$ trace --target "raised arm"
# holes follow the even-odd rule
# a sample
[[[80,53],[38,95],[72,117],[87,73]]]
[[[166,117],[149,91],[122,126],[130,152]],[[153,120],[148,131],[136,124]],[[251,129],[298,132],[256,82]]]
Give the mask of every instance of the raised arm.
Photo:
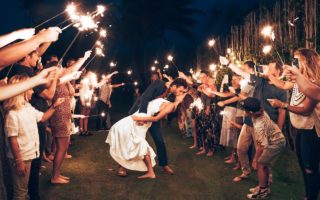
[[[35,31],[35,29],[33,28],[25,28],[27,29],[22,29],[3,35],[0,36],[0,48],[7,45],[8,44],[15,41],[15,40],[22,39],[24,40],[29,39],[34,35]]]
[[[170,113],[174,111],[175,106],[174,103],[168,103],[168,105],[164,106],[166,107],[162,109],[158,115],[149,117],[144,117],[132,116],[133,120],[139,122],[154,122],[158,121],[166,116]]]
[[[0,69],[2,68],[10,65],[17,62],[30,53],[35,50],[42,44],[46,42],[53,42],[57,40],[60,33],[61,33],[61,29],[57,27],[53,27],[40,32],[39,33],[28,40],[27,40],[10,45],[7,46],[0,49]]]
[[[244,71],[236,65],[234,64],[229,64],[228,67],[235,73],[239,75],[248,80],[250,80],[250,73],[248,73]]]
[[[86,51],[83,57],[78,59],[77,61],[67,68],[63,74],[64,77],[66,75],[77,71],[82,67],[86,60],[90,57],[91,53],[91,51]]]
[[[4,86],[0,87],[0,101],[2,101],[15,96],[24,92],[34,87],[39,85],[46,84],[50,81],[55,77],[55,74],[51,72],[53,72],[57,69],[56,67],[52,67],[44,70],[37,75],[27,80],[17,83]]]
[[[270,82],[276,86],[277,87],[284,90],[289,90],[293,88],[294,86],[295,85],[291,82],[287,81],[283,81],[271,75],[266,76],[269,78]]]

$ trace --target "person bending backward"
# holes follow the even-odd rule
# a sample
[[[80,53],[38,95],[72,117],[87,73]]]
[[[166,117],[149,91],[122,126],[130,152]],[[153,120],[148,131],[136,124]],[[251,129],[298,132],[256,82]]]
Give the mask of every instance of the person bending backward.
[[[271,192],[269,185],[269,179],[270,169],[278,159],[285,147],[286,142],[285,138],[283,134],[277,125],[272,121],[268,115],[264,110],[261,105],[259,100],[255,98],[250,97],[245,99],[243,103],[243,107],[247,115],[251,116],[252,118],[254,130],[254,138],[256,142],[256,149],[255,160],[257,160],[258,177],[259,185],[249,190],[251,193],[247,195],[247,199],[264,199],[269,197]]]
[[[29,178],[32,160],[39,158],[41,155],[39,149],[39,137],[37,125],[37,122],[43,122],[47,120],[52,116],[56,109],[64,100],[63,98],[57,99],[46,112],[41,112],[31,106],[30,101],[33,93],[33,89],[30,89],[24,93],[8,99],[4,103],[4,108],[6,112],[5,132],[7,138],[6,143],[7,155],[8,156],[12,174],[13,190],[13,199],[27,199]],[[9,84],[17,83],[28,79],[27,76],[16,75],[9,80]]]
[[[274,99],[268,99],[271,105],[276,108],[285,108],[289,110],[290,120],[291,124],[295,128],[297,133],[295,146],[297,155],[305,186],[305,197],[308,199],[317,199],[320,187],[320,179],[318,167],[319,167],[320,155],[320,131],[314,127],[319,127],[319,115],[317,115],[317,110],[319,113],[319,102],[317,107],[317,101],[305,96],[300,90],[301,87],[299,85],[289,81],[282,81],[271,76],[269,78],[277,87],[285,89],[293,89],[290,104]],[[295,59],[298,59],[298,65],[294,67],[304,76],[313,82],[319,85],[319,77],[320,59],[318,54],[314,50],[308,49],[300,49],[295,52]],[[291,80],[290,75],[287,80]],[[290,68],[289,66],[285,66],[285,68]]]

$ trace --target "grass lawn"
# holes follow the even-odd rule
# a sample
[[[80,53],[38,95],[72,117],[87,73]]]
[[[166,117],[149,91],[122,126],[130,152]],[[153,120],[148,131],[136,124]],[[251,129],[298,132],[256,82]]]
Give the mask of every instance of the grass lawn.
[[[224,164],[223,159],[230,151],[218,152],[211,159],[204,156],[195,156],[196,150],[191,150],[187,148],[192,144],[192,139],[185,139],[181,137],[175,125],[169,126],[163,125],[163,132],[167,147],[170,163],[177,175],[170,176],[162,172],[160,168],[156,167],[157,178],[154,180],[138,180],[136,177],[141,174],[137,172],[129,172],[129,176],[125,178],[116,177],[117,164],[112,159],[108,153],[108,146],[105,142],[107,132],[98,132],[90,137],[76,137],[69,151],[73,157],[63,163],[63,174],[71,177],[71,183],[67,185],[52,185],[49,183],[51,171],[51,164],[45,163],[46,169],[42,170],[41,181],[41,195],[43,199],[50,200],[85,200],[122,199],[139,200],[146,199],[161,200],[181,199],[183,200],[192,199],[233,200],[244,200],[249,188],[257,184],[256,174],[254,174],[247,180],[237,184],[232,183],[232,178],[240,173],[240,171],[232,171],[232,165]],[[273,175],[272,194],[271,199],[278,200],[297,200],[303,198],[303,187],[302,178],[299,171],[296,158],[293,152],[287,150],[282,156],[273,171]],[[148,136],[148,140],[154,147],[152,139]]]

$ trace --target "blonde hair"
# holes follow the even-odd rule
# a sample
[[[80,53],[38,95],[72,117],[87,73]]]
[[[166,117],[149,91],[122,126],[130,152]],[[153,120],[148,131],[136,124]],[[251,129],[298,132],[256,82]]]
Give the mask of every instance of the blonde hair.
[[[318,85],[320,85],[320,58],[317,52],[311,49],[301,48],[295,52],[295,54],[299,60],[299,65],[300,71],[304,76],[312,81],[313,81]]]
[[[7,112],[11,110],[18,110],[22,108],[27,102],[25,97],[26,93],[27,92],[24,92],[14,97],[10,98],[5,101],[4,102],[3,106],[4,108]],[[16,75],[12,77],[9,80],[8,84],[13,84],[21,82],[26,80],[30,78],[29,77],[25,75]]]

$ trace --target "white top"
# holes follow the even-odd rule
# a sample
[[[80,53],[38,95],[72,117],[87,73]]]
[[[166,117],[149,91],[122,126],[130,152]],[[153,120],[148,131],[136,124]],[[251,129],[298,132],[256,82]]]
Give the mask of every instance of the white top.
[[[290,120],[293,127],[299,129],[306,129],[310,130],[313,129],[314,125],[314,120],[312,115],[308,116],[305,116],[289,112]],[[301,92],[300,92],[297,84],[294,84],[292,95],[290,103],[291,106],[303,107],[303,102],[306,98],[306,96]]]
[[[14,158],[12,153],[8,139],[10,137],[17,137],[17,139],[19,146],[20,153],[23,160],[31,160],[39,157],[40,154],[39,149],[39,137],[37,123],[43,118],[43,113],[37,110],[28,103],[22,109],[18,110],[12,110],[7,114],[6,119],[5,125],[6,143],[6,150],[8,158]]]
[[[162,98],[158,98],[154,100],[153,100],[148,103],[147,111],[147,115],[153,116],[154,115],[159,112],[162,104],[164,103],[168,103],[169,101]]]

